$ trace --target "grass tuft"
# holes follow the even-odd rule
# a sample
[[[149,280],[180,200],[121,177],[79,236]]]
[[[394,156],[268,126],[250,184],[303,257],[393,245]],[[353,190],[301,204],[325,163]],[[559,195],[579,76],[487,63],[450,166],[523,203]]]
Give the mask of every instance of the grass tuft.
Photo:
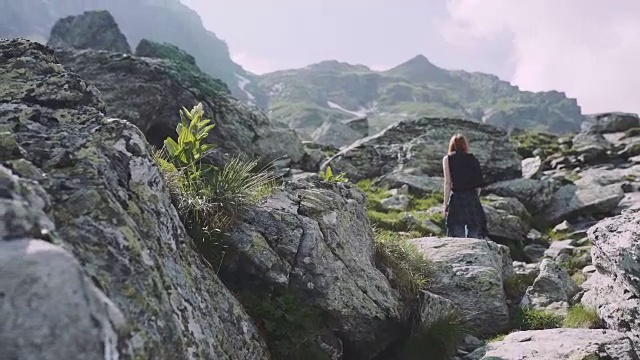
[[[562,326],[562,317],[552,313],[542,310],[527,308],[517,310],[517,312],[513,320],[515,328],[519,330],[540,330],[558,328]]]
[[[414,328],[410,336],[404,345],[398,359],[409,360],[418,360],[427,358],[431,360],[448,360],[456,353],[457,347],[460,342],[468,331],[461,314],[459,313],[450,313],[436,321],[427,327],[419,327]]]
[[[573,306],[568,310],[567,315],[564,320],[562,326],[566,328],[583,328],[592,329],[601,328],[603,324],[596,310],[594,309],[587,308],[580,304]]]
[[[418,298],[420,290],[426,290],[433,275],[433,268],[430,261],[417,251],[415,245],[409,242],[411,235],[403,235],[391,231],[380,229],[375,229],[375,243],[376,263],[384,269],[390,269],[393,275],[390,281],[393,286],[397,288],[404,299],[411,301]]]

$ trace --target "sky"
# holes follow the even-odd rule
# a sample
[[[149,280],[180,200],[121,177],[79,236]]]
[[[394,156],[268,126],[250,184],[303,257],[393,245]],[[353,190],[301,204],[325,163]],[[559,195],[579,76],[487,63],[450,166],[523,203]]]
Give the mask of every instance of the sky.
[[[233,59],[247,70],[260,74],[277,70],[296,68],[331,59],[357,64],[363,64],[377,70],[389,69],[421,53],[435,64],[443,68],[492,73],[519,86],[523,90],[538,91],[557,90],[577,99],[584,113],[612,111],[640,112],[640,1],[636,0],[301,0],[181,0],[200,14],[206,27],[228,43]]]

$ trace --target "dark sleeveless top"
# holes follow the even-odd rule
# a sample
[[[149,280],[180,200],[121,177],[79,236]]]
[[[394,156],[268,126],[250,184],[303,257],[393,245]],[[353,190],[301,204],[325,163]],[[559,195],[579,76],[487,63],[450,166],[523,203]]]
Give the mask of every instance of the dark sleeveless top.
[[[448,154],[449,168],[452,180],[452,191],[455,192],[468,191],[476,189],[483,186],[483,179],[481,167],[476,157],[469,153],[461,153],[455,152],[449,155]]]

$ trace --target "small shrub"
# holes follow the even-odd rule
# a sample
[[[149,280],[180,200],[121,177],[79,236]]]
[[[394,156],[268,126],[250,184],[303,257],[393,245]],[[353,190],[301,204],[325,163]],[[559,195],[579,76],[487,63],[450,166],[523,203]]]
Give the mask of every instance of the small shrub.
[[[640,127],[634,127],[636,128],[632,128],[626,131],[624,135],[621,139],[621,140],[638,136],[640,136]]]
[[[390,281],[400,292],[404,299],[411,301],[417,299],[420,290],[426,289],[432,276],[432,266],[429,260],[417,251],[415,245],[409,242],[409,237],[387,230],[375,229],[375,243],[376,263],[384,269],[390,269],[394,275]]]
[[[298,296],[290,292],[281,293],[276,291],[274,292],[244,293],[236,294],[251,317],[257,320],[259,329],[263,332],[273,359],[292,360],[302,359],[319,360],[329,360],[329,357],[317,341],[327,327],[325,321],[322,310],[300,300]]]
[[[579,286],[583,284],[587,279],[586,280],[586,275],[580,271],[576,272],[571,276],[571,277],[575,284]]]
[[[504,339],[508,334],[499,334],[485,341],[488,343],[503,341]]]
[[[467,328],[460,313],[452,313],[443,317],[426,328],[418,326],[414,328],[402,349],[398,359],[409,360],[419,360],[423,359],[436,360],[448,360],[455,354],[459,343],[467,332]]]
[[[504,279],[503,287],[506,295],[508,299],[512,299],[521,300],[526,291],[528,287],[532,285],[536,278],[533,274],[515,274],[511,276]]]
[[[340,183],[341,182],[348,182],[348,180],[346,177],[345,173],[341,173],[335,176],[330,166],[327,166],[326,170],[324,171],[320,171],[320,175],[323,180],[323,181],[328,182]]]
[[[562,317],[546,311],[528,308],[518,310],[514,318],[514,328],[521,330],[542,330],[562,327]]]
[[[602,322],[596,310],[592,309],[585,308],[584,306],[579,304],[571,307],[568,311],[567,315],[564,320],[562,326],[566,328],[583,328],[594,329],[602,327]]]

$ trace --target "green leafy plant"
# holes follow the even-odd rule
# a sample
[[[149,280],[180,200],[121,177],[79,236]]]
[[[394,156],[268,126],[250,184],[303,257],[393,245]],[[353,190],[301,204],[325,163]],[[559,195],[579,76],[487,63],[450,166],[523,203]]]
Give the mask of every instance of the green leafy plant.
[[[276,177],[265,168],[257,169],[257,161],[246,160],[241,156],[233,157],[220,167],[202,163],[203,158],[213,149],[213,145],[204,143],[210,131],[214,126],[209,119],[205,119],[202,105],[198,104],[191,110],[184,109],[180,112],[181,120],[176,128],[177,142],[171,138],[165,139],[163,148],[153,153],[154,158],[159,167],[172,196],[173,201],[186,228],[200,250],[210,263],[220,265],[224,252],[224,246],[220,235],[224,234],[235,218],[249,207],[254,205],[262,198],[270,194]]]
[[[209,133],[215,126],[215,124],[209,124],[211,119],[203,119],[204,112],[202,104],[200,103],[189,112],[185,107],[180,112],[180,122],[175,129],[178,136],[178,143],[169,137],[164,140],[164,146],[168,159],[175,167],[179,169],[187,167],[191,167],[191,178],[197,177],[200,173],[194,169],[197,164],[214,146],[210,144],[203,143],[207,138]]]
[[[326,171],[320,171],[320,175],[323,180],[323,181],[328,182],[340,183],[341,182],[348,182],[348,180],[345,173],[341,173],[335,176],[330,166],[327,166],[325,170]]]

